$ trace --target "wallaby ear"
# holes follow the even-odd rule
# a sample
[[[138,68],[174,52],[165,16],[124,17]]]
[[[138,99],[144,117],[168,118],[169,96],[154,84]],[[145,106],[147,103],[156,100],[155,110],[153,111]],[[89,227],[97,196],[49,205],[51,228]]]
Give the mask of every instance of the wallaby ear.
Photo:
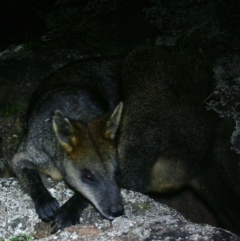
[[[61,111],[60,110],[56,110],[54,115],[53,118],[53,128],[60,144],[67,152],[71,152],[73,148],[71,138],[73,134],[73,128],[68,119],[64,117]]]
[[[121,118],[123,108],[123,104],[121,101],[116,108],[114,110],[112,114],[107,122],[107,126],[105,134],[105,136],[113,140],[117,131],[118,128],[120,124]]]

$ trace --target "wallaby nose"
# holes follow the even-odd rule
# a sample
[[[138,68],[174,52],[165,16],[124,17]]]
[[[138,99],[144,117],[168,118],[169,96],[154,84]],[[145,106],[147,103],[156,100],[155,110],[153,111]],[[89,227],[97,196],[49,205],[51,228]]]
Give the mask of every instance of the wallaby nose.
[[[109,215],[113,216],[111,217],[116,217],[120,216],[124,214],[124,208],[122,204],[118,204],[120,205],[113,207],[109,209]]]

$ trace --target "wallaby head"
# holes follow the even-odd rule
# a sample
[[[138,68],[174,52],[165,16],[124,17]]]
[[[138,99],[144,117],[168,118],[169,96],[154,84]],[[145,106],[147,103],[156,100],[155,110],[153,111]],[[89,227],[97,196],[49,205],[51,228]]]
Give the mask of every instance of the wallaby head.
[[[113,112],[91,122],[86,125],[70,120],[63,115],[59,110],[55,111],[55,114],[53,118],[53,127],[58,141],[61,147],[64,151],[64,156],[61,169],[66,183],[87,198],[99,211],[103,216],[109,219],[123,214],[123,207],[119,189],[116,180],[116,174],[118,167],[118,162],[117,164],[114,142],[114,138],[120,122],[122,110],[122,103],[120,103]]]

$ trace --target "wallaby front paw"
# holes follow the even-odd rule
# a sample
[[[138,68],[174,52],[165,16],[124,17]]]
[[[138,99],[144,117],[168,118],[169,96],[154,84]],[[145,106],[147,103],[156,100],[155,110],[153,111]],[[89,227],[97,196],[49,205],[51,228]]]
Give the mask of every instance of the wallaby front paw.
[[[75,225],[79,223],[80,217],[80,210],[72,209],[67,209],[66,206],[63,205],[58,211],[51,225],[51,227],[54,227],[51,233],[53,234],[59,230],[63,229],[72,225]]]
[[[57,200],[51,196],[40,196],[35,202],[35,208],[38,215],[41,220],[45,222],[49,222],[49,221],[53,220],[56,214],[58,209],[59,209],[59,204]]]
[[[88,204],[87,200],[80,195],[78,194],[74,194],[74,196],[69,199],[64,205],[60,207],[56,214],[51,226],[54,227],[51,233],[54,233],[69,226],[78,224],[80,219],[81,214]]]

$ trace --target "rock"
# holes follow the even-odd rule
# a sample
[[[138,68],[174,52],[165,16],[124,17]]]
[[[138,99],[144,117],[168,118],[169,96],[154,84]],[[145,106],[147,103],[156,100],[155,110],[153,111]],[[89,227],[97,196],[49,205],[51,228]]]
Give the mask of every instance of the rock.
[[[207,102],[207,110],[213,110],[228,122],[230,118],[235,122],[232,126],[232,133],[231,138],[229,135],[229,140],[231,143],[231,148],[236,151],[236,153],[240,154],[240,120],[239,122],[240,114],[240,94],[239,96],[240,90],[240,68],[239,64],[240,58],[240,54],[234,53],[234,54],[222,57],[215,61],[214,68],[213,67],[215,81],[216,81],[214,90],[208,98],[206,104]]]
[[[50,235],[51,228],[49,223],[44,223],[39,220],[30,197],[22,192],[18,183],[17,179],[13,178],[7,179],[0,179],[1,192],[0,199],[0,240],[20,236],[32,237],[41,241],[60,240],[67,240],[71,241],[80,240],[146,240],[232,240],[236,241],[240,239],[239,237],[225,230],[202,224],[195,224],[188,221],[181,215],[174,210],[149,198],[148,196],[128,190],[122,190],[122,196],[124,201],[125,215],[117,218],[111,222],[103,218],[91,205],[84,211],[80,221],[81,224],[67,228],[53,235]],[[72,191],[68,189],[62,182],[56,184],[50,180],[46,181],[49,190],[58,200],[62,204],[72,195]]]

